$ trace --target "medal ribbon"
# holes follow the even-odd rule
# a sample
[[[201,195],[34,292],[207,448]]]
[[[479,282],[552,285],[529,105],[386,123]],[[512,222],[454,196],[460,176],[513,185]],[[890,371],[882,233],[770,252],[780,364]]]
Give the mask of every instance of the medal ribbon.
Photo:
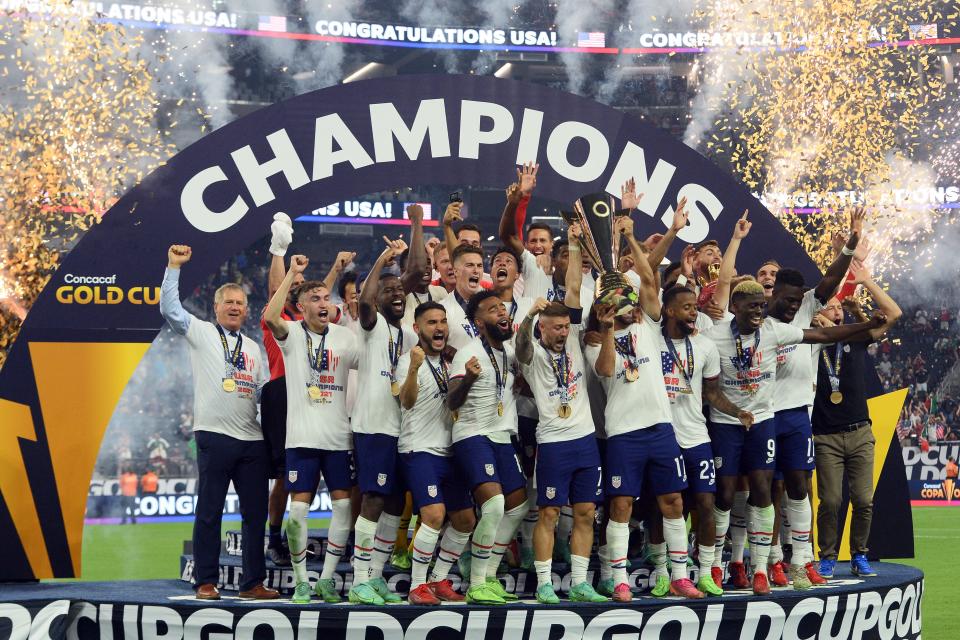
[[[388,334],[388,355],[390,363],[390,375],[391,383],[396,382],[396,368],[403,345],[403,333],[402,328],[398,328],[398,336],[395,343],[389,323],[387,324]]]
[[[219,334],[223,350],[225,362],[231,367],[230,376],[235,371],[240,369],[240,362],[242,358],[242,338],[241,334],[237,333],[237,341],[232,353],[230,351],[224,330],[220,325],[216,325]]]
[[[565,298],[565,288],[560,285],[551,285],[551,287],[547,293],[547,301],[553,301],[562,302]]]
[[[325,349],[325,344],[326,338],[329,332],[329,326],[321,335],[321,340],[316,350],[313,349],[313,342],[305,321],[300,321],[306,335],[307,354],[308,360],[311,370],[316,373],[322,372],[328,369],[329,365],[328,360],[328,353]]]
[[[482,345],[488,356],[495,371],[496,381],[496,385],[498,402],[502,401],[506,383],[507,371],[507,361],[506,350],[503,348],[503,366],[502,371],[497,362],[492,348],[485,339],[481,338]]]
[[[686,369],[683,367],[672,339],[667,336],[664,331],[665,341],[668,349],[668,353],[673,363],[683,376],[691,392],[693,391],[692,384],[692,380],[695,366],[694,361],[694,355],[692,343],[688,336],[684,337],[685,346],[687,355],[687,364]]]
[[[467,311],[468,303],[455,289],[453,293],[455,299],[463,311],[465,318],[470,324],[471,329],[473,334],[468,337],[476,337],[478,334],[476,324],[468,319]]]
[[[624,335],[619,337],[615,337],[615,348],[618,354],[628,361],[632,369],[638,369],[639,365],[637,361],[634,346],[632,333],[628,332]]]
[[[821,352],[823,361],[827,370],[830,383],[833,392],[839,391],[839,377],[842,361],[841,353],[843,344],[839,342],[834,345],[834,359],[832,363],[829,357],[825,346]]]
[[[447,363],[443,360],[442,356],[438,356],[438,367],[434,368],[433,364],[430,361],[429,357],[424,357],[428,365],[439,390],[442,395],[446,396],[448,390],[449,370]]]
[[[734,363],[738,371],[746,376],[753,364],[753,360],[758,350],[760,342],[760,328],[758,327],[755,333],[754,345],[749,358],[746,356],[741,337],[735,320],[731,320],[731,328],[734,338],[737,352],[737,356]]]
[[[561,392],[561,405],[565,405],[569,404],[569,387],[571,360],[565,349],[557,358],[541,341],[541,345],[547,353],[557,382],[557,387]]]

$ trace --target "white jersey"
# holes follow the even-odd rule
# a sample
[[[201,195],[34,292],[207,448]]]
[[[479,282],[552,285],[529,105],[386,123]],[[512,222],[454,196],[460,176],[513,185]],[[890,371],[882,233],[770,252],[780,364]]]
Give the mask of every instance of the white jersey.
[[[659,335],[659,324],[643,313],[643,320],[615,332],[615,339],[619,344],[615,358],[614,376],[600,378],[607,397],[605,412],[605,429],[607,438],[662,423],[670,423],[672,419],[670,405],[666,392],[660,360]],[[586,348],[586,357],[595,371],[601,348],[598,344]],[[626,379],[627,370],[635,366],[638,376],[632,383]]]
[[[502,352],[491,348],[490,355],[485,349],[482,340],[477,338],[458,350],[451,364],[450,375],[452,379],[464,378],[467,361],[474,356],[478,359],[481,369],[481,373],[470,388],[465,401],[458,411],[458,417],[453,426],[453,443],[479,434],[501,441],[509,441],[509,435],[517,431],[516,395],[514,390],[517,368],[514,349],[509,342],[504,343]],[[497,375],[492,359],[496,359],[496,367],[500,370],[501,386],[499,400],[503,405],[503,416],[498,415],[498,398]]]
[[[514,334],[510,341],[511,344],[515,346],[517,333],[520,325],[527,315],[535,300],[527,297],[519,297],[515,295],[511,303],[504,303],[507,311],[511,316],[512,325]],[[536,404],[533,398],[518,393],[516,399],[518,416],[522,416],[527,418],[536,419],[538,415]]]
[[[536,257],[526,249],[521,255],[521,271],[524,282],[523,296],[535,300],[541,297],[549,301],[563,302],[565,297],[565,286],[555,284],[552,276],[546,274],[536,261]],[[588,317],[594,298],[594,282],[592,276],[585,275],[581,287],[581,306],[583,310],[583,317]]]
[[[417,337],[411,330],[403,328],[399,329],[389,324],[383,315],[378,312],[375,326],[369,332],[361,327],[359,339],[360,349],[358,368],[358,392],[352,420],[352,428],[355,433],[378,433],[398,437],[400,429],[400,409],[398,400],[391,392],[391,380],[397,381],[396,371],[392,365],[398,362],[400,356],[417,344]],[[391,344],[397,359],[391,363]]]
[[[776,389],[774,399],[774,411],[778,411],[813,405],[817,369],[812,366],[812,345],[802,343],[783,346],[777,349]],[[809,329],[813,318],[824,307],[815,294],[815,290],[811,289],[804,294],[802,303],[794,318],[789,324],[800,329]]]
[[[224,329],[228,352],[233,355],[240,340],[240,352],[237,356],[238,366],[234,368],[228,364],[217,325],[192,317],[185,336],[189,345],[194,385],[194,431],[208,431],[247,441],[263,440],[262,430],[257,420],[258,389],[262,387],[269,378],[269,373],[258,343],[251,338],[240,333],[233,335]],[[225,379],[233,381],[234,390],[229,392],[224,389]]]
[[[405,312],[401,322],[404,327],[412,327],[415,319],[415,310],[421,304],[428,301],[441,302],[449,295],[444,287],[430,284],[428,287],[428,291],[423,294],[412,292],[406,294]]]
[[[439,357],[426,356],[416,373],[418,384],[417,400],[411,409],[406,409],[401,406],[401,425],[398,446],[398,451],[402,453],[413,452],[427,452],[437,455],[450,456],[452,416],[446,405],[447,387],[449,376],[449,366]],[[402,386],[409,373],[411,358],[409,352],[401,356],[398,366],[398,377]]]
[[[283,340],[276,340],[284,359],[286,391],[287,395],[286,448],[308,448],[335,451],[352,450],[352,438],[346,402],[349,371],[357,366],[358,349],[356,337],[349,329],[329,323],[325,336],[306,330],[300,321],[286,321],[288,336]],[[311,397],[308,387],[315,387],[315,397]],[[308,356],[307,335],[313,352]],[[311,365],[311,359],[316,360],[317,372]]]
[[[721,387],[728,399],[743,410],[751,412],[758,423],[773,417],[773,404],[776,385],[777,347],[798,343],[803,340],[803,330],[767,317],[759,328],[760,338],[758,344],[756,332],[741,336],[743,355],[742,372],[738,367],[737,347],[732,328],[734,321],[720,323],[703,334],[715,343],[719,352],[721,365]],[[729,424],[741,424],[737,418],[723,413],[711,406],[710,419],[714,422]]]
[[[679,362],[672,356],[665,337],[661,333],[660,344],[661,360],[665,386],[671,407],[674,430],[679,445],[685,449],[710,442],[704,413],[702,396],[703,380],[716,379],[720,373],[719,353],[712,341],[701,335],[691,335],[687,339],[671,340],[673,351]],[[693,371],[691,376],[689,366],[689,355],[693,358]]]
[[[476,328],[467,318],[465,311],[468,301],[463,299],[458,293],[453,292],[440,303],[446,310],[449,334],[448,343],[453,349],[460,349],[478,336]]]
[[[579,325],[572,326],[562,355],[549,350],[531,336],[533,353],[530,364],[520,366],[524,376],[532,391],[539,414],[539,423],[535,433],[539,444],[572,440],[594,434],[594,427],[586,388],[585,361],[579,338]],[[569,407],[570,416],[560,417],[561,406]]]

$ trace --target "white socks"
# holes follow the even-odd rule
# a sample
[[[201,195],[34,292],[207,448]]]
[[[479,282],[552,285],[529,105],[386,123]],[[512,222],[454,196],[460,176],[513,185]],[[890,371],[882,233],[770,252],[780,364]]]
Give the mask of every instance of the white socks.
[[[552,586],[552,560],[538,561],[534,560],[534,566],[537,577],[537,584],[538,588],[545,584]]]
[[[496,577],[500,562],[506,550],[515,538],[517,530],[527,514],[528,508],[527,502],[525,501],[518,506],[505,512],[499,524],[488,564],[486,570],[487,577]]]
[[[504,498],[501,493],[488,499],[480,508],[481,515],[473,533],[471,544],[471,571],[470,583],[471,588],[485,584],[487,575],[487,567],[499,528],[504,515]]]
[[[376,578],[381,577],[385,565],[392,555],[396,539],[397,530],[400,522],[400,515],[391,515],[383,512],[378,520],[370,563],[370,578]]]
[[[663,533],[669,557],[671,578],[672,581],[688,578],[687,567],[688,548],[685,521],[682,517],[672,519],[663,517]]]
[[[598,551],[600,574],[600,581],[612,579],[612,569],[609,560],[608,544],[599,545]]]
[[[709,544],[705,545],[702,544],[698,545],[699,559],[699,577],[709,577],[712,575],[711,571],[714,564],[715,546]]]
[[[332,515],[328,531],[328,537],[321,575],[321,579],[329,579],[334,577],[338,565],[343,556],[346,543],[350,533],[351,507],[349,497],[332,501]]]
[[[743,562],[744,554],[744,550],[747,538],[747,499],[750,493],[738,491],[735,495],[733,506],[730,515],[729,525],[732,544],[732,549],[731,562]]]
[[[377,529],[377,523],[366,519],[362,515],[357,518],[354,530],[354,555],[353,559],[354,569],[353,585],[358,585],[368,581],[370,570],[370,564],[374,543],[374,539]]]
[[[667,545],[665,541],[660,543],[647,543],[647,552],[651,561],[654,566],[654,570],[651,577],[654,581],[659,574],[668,575],[667,567],[668,563],[667,554]]]
[[[293,501],[290,505],[290,512],[286,524],[286,531],[296,583],[308,582],[306,566],[307,518],[309,507],[307,503]]]
[[[589,558],[575,555],[571,555],[571,576],[570,587],[572,588],[581,583],[586,582],[586,577],[589,560]]]
[[[439,531],[421,523],[413,542],[411,564],[411,578],[410,589],[413,590],[426,582],[427,573],[436,545],[439,535]]]
[[[470,538],[470,533],[457,531],[453,526],[448,526],[440,542],[437,558],[430,576],[430,582],[439,582],[446,580],[451,566],[457,562]]]
[[[803,566],[812,560],[812,552],[811,535],[809,524],[811,520],[812,512],[810,504],[806,496],[801,500],[793,500],[785,495],[786,510],[790,525],[790,532],[793,556],[791,563],[799,566]]]
[[[629,527],[628,523],[620,523],[610,519],[607,524],[606,533],[608,559],[615,585],[627,582],[626,564],[628,549]]]
[[[749,535],[753,560],[753,572],[766,574],[770,551],[775,514],[773,506],[758,507],[749,504],[748,509],[750,526]]]
[[[730,518],[730,511],[723,511],[714,506],[715,532],[714,557],[713,566],[720,567],[722,563],[722,553],[724,548],[726,535],[729,528]]]

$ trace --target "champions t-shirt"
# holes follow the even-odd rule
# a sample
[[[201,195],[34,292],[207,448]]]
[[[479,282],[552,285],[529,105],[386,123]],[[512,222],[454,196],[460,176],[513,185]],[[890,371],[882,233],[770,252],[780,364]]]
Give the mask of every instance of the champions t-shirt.
[[[440,304],[445,308],[447,315],[448,331],[449,329],[448,344],[455,349],[459,349],[463,347],[479,335],[471,322],[467,319],[465,311],[468,301],[462,298],[454,290]]]
[[[814,400],[816,372],[813,366],[812,345],[799,343],[777,348],[777,358],[776,381],[774,399],[774,411],[811,406]],[[815,290],[811,289],[805,293],[800,307],[790,325],[803,329],[810,328],[813,317],[824,307],[815,294]]]
[[[400,430],[400,413],[399,400],[391,393],[391,363],[389,350],[391,341],[395,350],[399,350],[398,356],[410,350],[418,341],[412,330],[404,328],[399,329],[389,324],[383,315],[378,312],[375,326],[369,332],[361,327],[359,332],[358,391],[355,405],[353,409],[352,426],[354,432],[371,434],[376,433],[398,437]]]
[[[430,284],[428,287],[428,291],[422,294],[414,292],[410,292],[406,294],[405,309],[404,315],[401,322],[404,327],[412,327],[414,323],[416,308],[421,304],[428,301],[441,302],[449,295],[444,287]]]
[[[756,347],[756,332],[740,336],[744,360],[741,372],[737,365],[738,360],[737,349],[731,322],[722,322],[702,334],[714,342],[719,353],[721,369],[721,388],[728,399],[743,410],[751,412],[757,423],[772,418],[774,412],[773,405],[776,386],[777,347],[800,343],[803,339],[803,329],[767,317],[763,322],[760,328],[760,342]],[[711,407],[710,421],[728,424],[740,424],[738,419]]]
[[[611,378],[599,376],[607,397],[605,412],[605,430],[608,438],[662,423],[670,423],[672,418],[669,400],[666,393],[660,360],[659,335],[661,325],[643,313],[643,320],[615,332],[615,338],[632,345],[638,376],[632,383],[626,379],[626,370],[630,368],[629,359],[616,350],[614,374]],[[595,371],[601,348],[598,344],[586,348],[586,357]]]
[[[451,380],[465,377],[466,363],[473,357],[477,357],[482,371],[470,388],[465,401],[458,411],[458,419],[453,423],[452,439],[454,443],[473,436],[483,435],[499,441],[508,442],[510,433],[517,431],[516,395],[514,389],[517,367],[513,345],[504,342],[502,351],[490,349],[504,383],[502,390],[503,416],[498,415],[497,375],[493,364],[481,341],[478,337],[458,350],[451,364],[450,372]]]
[[[665,337],[661,332],[660,343],[660,354],[665,387],[670,402],[675,435],[680,446],[685,450],[710,441],[702,406],[702,395],[703,381],[717,378],[720,374],[720,358],[716,346],[707,338],[699,334],[688,336],[690,351],[693,357],[693,371],[690,375],[687,341],[680,339],[670,339],[678,362],[671,355]]]
[[[453,422],[451,414],[446,405],[449,366],[438,356],[426,356],[417,371],[418,391],[417,399],[412,409],[406,409],[401,406],[401,425],[398,446],[398,451],[402,453],[413,452],[426,452],[443,456],[451,455],[450,447],[452,440],[451,430]],[[401,356],[398,366],[398,375],[402,387],[408,375],[411,358],[409,352]]]
[[[242,334],[234,336],[224,329],[228,350],[232,356],[237,345],[237,340],[241,340],[237,370],[228,375],[229,366],[225,356],[220,334],[214,324],[192,316],[185,336],[190,347],[191,364],[194,382],[194,431],[208,431],[218,433],[241,440],[254,441],[263,439],[262,431],[257,419],[257,391],[267,380],[268,373],[262,360],[260,347],[254,340]],[[223,389],[224,378],[233,378],[235,390],[228,392]]]
[[[288,336],[283,340],[276,340],[282,353],[286,371],[285,380],[287,395],[286,448],[307,448],[335,451],[352,450],[352,438],[346,403],[347,388],[350,369],[357,366],[358,349],[355,336],[350,330],[332,323],[328,324],[325,337],[303,328],[302,322],[286,321]],[[308,388],[312,384],[319,389],[319,395],[315,400],[308,395]],[[310,358],[316,358],[321,371],[314,373],[310,362]],[[308,356],[307,334],[309,334],[314,354]]]
[[[532,359],[529,365],[521,365],[521,370],[532,391],[539,415],[539,423],[536,431],[537,443],[559,442],[577,439],[595,433],[587,393],[585,373],[586,367],[579,336],[579,325],[572,325],[562,354],[550,351],[534,338]],[[561,404],[569,405],[570,415],[566,417],[559,417]]]

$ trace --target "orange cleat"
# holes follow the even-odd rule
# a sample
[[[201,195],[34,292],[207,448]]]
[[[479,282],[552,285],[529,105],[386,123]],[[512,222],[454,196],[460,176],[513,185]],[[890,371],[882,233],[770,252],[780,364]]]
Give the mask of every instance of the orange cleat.
[[[714,582],[718,588],[723,588],[723,571],[721,567],[715,567],[717,566],[711,568],[711,576]]]
[[[435,606],[440,605],[440,601],[433,593],[428,584],[422,584],[409,592],[408,598],[409,604],[420,605]]]
[[[809,562],[804,566],[808,577],[813,585],[822,585],[828,583],[827,579],[820,575],[816,565],[812,562]]]
[[[435,597],[442,601],[455,602],[461,602],[465,600],[464,596],[453,589],[451,580],[446,579],[441,581],[430,583],[428,585]]]
[[[787,586],[789,582],[782,562],[778,562],[768,566],[768,574],[770,582],[775,586],[782,587]]]
[[[769,595],[771,591],[770,588],[767,575],[760,572],[755,572],[753,578],[753,591],[754,595]]]
[[[747,577],[746,568],[745,564],[742,562],[730,562],[728,567],[732,586],[737,589],[745,589],[750,587],[750,583]]]

